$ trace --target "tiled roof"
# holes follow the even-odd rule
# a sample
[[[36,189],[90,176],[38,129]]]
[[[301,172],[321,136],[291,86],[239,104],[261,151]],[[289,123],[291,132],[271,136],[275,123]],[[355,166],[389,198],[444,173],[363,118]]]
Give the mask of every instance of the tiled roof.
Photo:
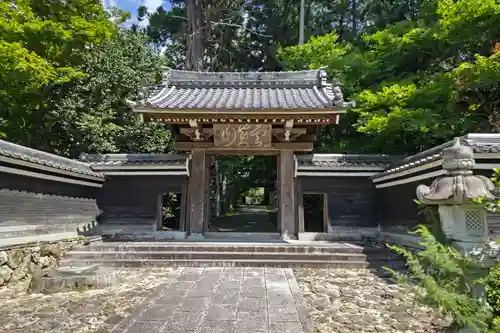
[[[2,140],[0,140],[0,156],[2,156],[19,160],[58,169],[101,178],[105,177],[101,173],[97,173],[92,170],[88,164],[78,161],[66,158],[45,152],[29,148]]]
[[[360,170],[384,170],[386,166],[395,158],[387,155],[366,155],[344,154],[308,154],[306,155],[297,155],[297,164],[298,170],[339,170],[343,169]]]
[[[455,143],[454,139],[441,145],[408,157],[392,164],[383,172],[373,177],[374,179],[391,174],[414,168],[418,166],[437,161],[442,160],[442,153],[443,149],[450,147]],[[482,153],[482,154],[495,153],[500,153],[500,134],[493,133],[481,134],[471,133],[459,138],[461,143],[461,144],[470,146],[473,150],[475,154]]]
[[[181,168],[186,168],[188,157],[188,155],[180,154],[83,154],[80,159],[90,164],[91,167],[96,168],[100,168],[122,166],[137,166],[146,165],[169,166],[178,166]]]
[[[232,110],[299,109],[344,109],[354,105],[354,102],[345,102],[340,87],[327,82],[326,72],[322,69],[290,72],[197,72],[170,70],[165,73],[163,82],[143,92],[139,102],[131,104],[137,108],[142,107],[155,109]]]

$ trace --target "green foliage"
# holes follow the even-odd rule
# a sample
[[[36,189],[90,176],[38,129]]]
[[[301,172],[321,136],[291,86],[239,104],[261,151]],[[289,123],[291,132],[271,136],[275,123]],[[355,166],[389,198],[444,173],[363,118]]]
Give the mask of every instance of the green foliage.
[[[485,280],[486,286],[487,300],[492,308],[494,316],[497,317],[497,324],[500,324],[500,264],[491,269],[489,274]]]
[[[494,213],[500,213],[500,198],[498,198],[498,193],[496,193],[497,195],[495,198],[491,199],[485,198],[485,197],[473,199],[474,203],[484,206],[486,210],[487,210]],[[494,169],[492,178],[491,179],[496,189],[494,192],[498,192],[498,189],[500,189],[500,169],[498,168]]]
[[[492,50],[500,37],[500,4],[493,0],[437,0],[423,2],[417,14],[361,36],[361,40],[349,43],[340,42],[333,33],[313,38],[305,45],[286,48],[281,51],[280,57],[287,69],[316,68],[326,66],[330,74],[343,82],[346,94],[357,101],[357,106],[350,111],[346,118],[350,124],[343,124],[329,131],[337,132],[324,137],[327,146],[340,151],[350,150],[350,141],[354,141],[355,145],[372,152],[401,153],[414,153],[446,141],[452,137],[471,132],[498,132],[500,128],[500,111],[498,103],[500,99],[500,53]],[[339,140],[349,141],[344,145],[340,144]]]
[[[415,253],[406,248],[397,246],[388,246],[393,250],[406,258],[409,270],[408,274],[401,274],[389,269],[398,279],[402,283],[408,284],[416,293],[419,302],[437,309],[445,315],[450,316],[458,327],[469,326],[475,328],[477,332],[485,331],[491,323],[491,313],[490,309],[483,300],[473,296],[472,291],[480,285],[479,281],[481,269],[472,258],[463,256],[458,250],[451,246],[440,243],[426,226],[419,226],[414,233],[422,239],[419,243],[423,250]]]
[[[44,128],[48,105],[53,97],[54,89],[85,77],[85,73],[76,67],[83,63],[83,50],[88,50],[101,44],[116,34],[116,28],[109,19],[98,0],[52,1],[21,0],[0,2],[0,122],[6,139],[36,147],[40,133]]]
[[[246,203],[249,204],[260,205],[264,203],[264,197],[265,193],[263,187],[252,187],[243,193],[243,194],[246,198]]]
[[[71,157],[76,157],[83,152],[162,152],[169,151],[172,139],[170,132],[165,126],[141,123],[125,103],[125,99],[134,96],[143,87],[157,81],[160,71],[158,57],[142,34],[120,29],[116,27],[131,15],[116,9],[108,13],[104,11],[100,2],[96,0],[54,1],[23,1],[0,3],[0,84],[0,113],[1,135],[6,139],[17,143]]]
[[[71,85],[66,85],[58,91],[58,98],[52,105],[46,123],[50,128],[50,137],[45,140],[46,148],[68,156],[77,156],[83,152],[164,152],[169,151],[172,139],[171,134],[165,126],[152,123],[143,123],[134,115],[126,104],[124,99],[133,97],[142,87],[156,83],[160,73],[158,58],[141,34],[126,30],[119,30],[116,36],[83,55],[84,63],[77,68],[86,73],[86,77]],[[62,134],[54,137],[54,133]]]

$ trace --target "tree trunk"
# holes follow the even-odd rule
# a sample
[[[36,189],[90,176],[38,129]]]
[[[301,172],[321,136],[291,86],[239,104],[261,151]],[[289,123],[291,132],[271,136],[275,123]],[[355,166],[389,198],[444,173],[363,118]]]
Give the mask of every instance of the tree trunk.
[[[203,40],[202,13],[201,0],[186,0],[187,22],[188,27],[186,65],[186,69],[190,70],[201,71],[203,68],[203,57],[204,53]]]
[[[357,25],[358,16],[357,9],[357,0],[351,0],[352,2],[352,8],[351,6],[352,11],[351,16],[352,14],[352,29],[354,39],[356,37],[357,37],[358,32]]]

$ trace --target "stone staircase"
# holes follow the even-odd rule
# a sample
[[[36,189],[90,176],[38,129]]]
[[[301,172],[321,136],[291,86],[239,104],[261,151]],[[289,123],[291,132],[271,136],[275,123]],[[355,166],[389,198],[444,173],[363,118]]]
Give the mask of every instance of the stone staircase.
[[[107,218],[102,222],[97,224],[91,228],[85,233],[88,235],[131,235],[145,233],[150,233],[156,231],[157,223],[155,218],[150,218],[118,217],[114,217],[112,218]]]
[[[291,267],[331,268],[379,268],[383,266],[400,267],[401,263],[400,259],[386,248],[380,247],[365,247],[350,243],[283,241],[255,243],[243,242],[213,242],[208,241],[196,242],[107,242],[98,241],[77,248],[67,253],[61,265],[70,266],[95,264],[124,267],[163,266],[212,267]]]

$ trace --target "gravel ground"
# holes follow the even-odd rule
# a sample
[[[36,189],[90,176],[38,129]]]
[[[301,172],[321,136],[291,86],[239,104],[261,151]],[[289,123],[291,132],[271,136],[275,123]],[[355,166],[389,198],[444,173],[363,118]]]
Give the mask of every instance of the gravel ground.
[[[367,270],[323,269],[294,269],[295,275],[315,325],[319,333],[367,333],[371,332],[390,333],[446,333],[447,322],[441,318],[434,311],[414,304],[412,296],[407,290]],[[0,333],[82,333],[86,332],[101,333],[109,332],[117,323],[130,314],[135,306],[150,297],[157,287],[171,279],[176,279],[179,271],[173,268],[122,269],[123,282],[119,286],[98,290],[52,294],[27,294],[11,288],[0,288],[0,298],[2,302],[0,309]]]
[[[400,286],[367,270],[323,269],[295,269],[294,272],[299,285],[312,317],[315,326],[320,333],[366,333],[370,332],[391,333],[429,333],[446,332],[447,322],[432,310],[415,304],[411,293]]]
[[[82,333],[86,332],[103,333],[107,332],[122,319],[131,313],[134,306],[142,302],[152,294],[157,286],[164,283],[170,278],[175,278],[176,269],[170,268],[138,268],[121,270],[123,281],[119,286],[98,290],[92,290],[81,292],[74,291],[70,292],[53,294],[28,294],[17,291],[24,286],[18,285],[18,290],[10,288],[0,288],[0,298],[2,302],[0,309],[0,333]]]

